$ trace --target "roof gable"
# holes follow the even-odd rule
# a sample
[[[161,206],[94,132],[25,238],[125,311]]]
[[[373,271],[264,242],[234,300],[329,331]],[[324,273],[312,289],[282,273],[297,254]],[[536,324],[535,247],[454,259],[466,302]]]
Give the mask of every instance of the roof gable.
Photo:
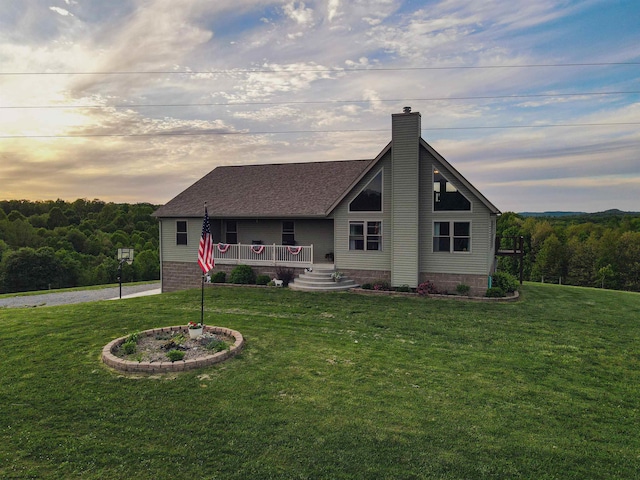
[[[420,137],[420,145],[424,148],[455,177],[455,179],[463,185],[493,214],[501,214],[500,210],[495,206],[478,190],[465,178],[446,160],[432,147]]]

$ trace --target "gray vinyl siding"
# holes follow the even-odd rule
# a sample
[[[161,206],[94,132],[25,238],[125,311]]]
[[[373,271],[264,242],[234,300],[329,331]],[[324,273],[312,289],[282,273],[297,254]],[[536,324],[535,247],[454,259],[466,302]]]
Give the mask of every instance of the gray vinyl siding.
[[[492,214],[484,204],[462,185],[440,164],[426,150],[422,149],[421,154],[420,195],[421,199],[420,214],[421,219],[420,228],[420,271],[428,273],[474,274],[488,275],[493,261],[493,239],[491,229]],[[434,223],[443,221],[470,222],[471,230],[471,245],[470,252],[433,252],[433,229]],[[432,173],[434,166],[442,172],[447,178],[471,203],[471,211],[461,211],[437,212],[433,211],[433,183]]]
[[[197,262],[198,250],[199,243],[202,230],[202,218],[163,218],[158,220],[163,224],[160,230],[161,234],[161,243],[162,261],[175,262]],[[177,221],[187,221],[187,245],[176,245]]]
[[[333,211],[331,216],[334,220],[334,237],[335,241],[334,262],[337,269],[380,270],[390,271],[391,267],[391,199],[391,154],[389,151],[354,187],[351,191]],[[366,221],[382,221],[382,251],[355,251],[349,250],[349,221]],[[382,170],[383,174],[383,212],[349,212],[349,204],[372,179]]]
[[[419,248],[419,158],[420,114],[415,114],[393,115],[392,136],[393,140],[392,151],[392,200],[391,223],[392,232],[391,259],[392,266],[391,281],[393,286],[407,285],[411,287],[417,287],[419,268],[418,264]]]

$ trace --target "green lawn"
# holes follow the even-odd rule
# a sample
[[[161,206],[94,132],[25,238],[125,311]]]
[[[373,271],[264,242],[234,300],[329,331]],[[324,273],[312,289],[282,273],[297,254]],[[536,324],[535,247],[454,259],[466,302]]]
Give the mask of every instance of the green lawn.
[[[118,301],[66,306],[0,310],[0,478],[166,479],[199,478],[250,479],[275,478],[404,478],[473,479],[477,478],[578,479],[636,479],[640,470],[640,294],[529,284],[517,303],[488,303],[350,294],[312,294],[279,289],[215,287],[206,290],[205,323],[238,329],[248,341],[242,355],[216,366],[172,376],[130,378],[104,368],[99,358],[102,347],[114,338],[149,328],[181,324],[200,319],[200,290]]]

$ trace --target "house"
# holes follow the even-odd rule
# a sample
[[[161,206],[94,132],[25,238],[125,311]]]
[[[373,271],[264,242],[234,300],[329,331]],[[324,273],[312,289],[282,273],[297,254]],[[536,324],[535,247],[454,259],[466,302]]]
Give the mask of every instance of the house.
[[[406,106],[403,113],[392,114],[392,141],[373,159],[363,160],[275,164],[218,167],[153,213],[159,219],[161,274],[163,292],[200,286],[201,272],[196,262],[205,202],[210,216],[214,241],[215,270],[231,270],[236,264],[249,264],[258,272],[273,275],[277,267],[290,267],[303,274],[305,268],[326,264],[359,283],[387,280],[391,285],[415,287],[428,279],[440,290],[454,291],[458,284],[470,285],[472,292],[484,293],[495,264],[495,231],[499,210],[421,137],[421,116]]]

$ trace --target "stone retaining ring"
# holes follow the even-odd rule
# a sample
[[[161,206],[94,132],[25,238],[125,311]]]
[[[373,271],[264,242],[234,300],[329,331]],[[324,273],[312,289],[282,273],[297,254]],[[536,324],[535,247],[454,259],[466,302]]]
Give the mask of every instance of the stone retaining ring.
[[[193,359],[186,360],[159,362],[141,362],[125,360],[114,355],[113,352],[126,341],[129,335],[113,340],[102,349],[102,360],[107,366],[125,372],[134,373],[161,373],[185,371],[208,366],[224,361],[238,354],[244,346],[244,337],[237,331],[222,327],[210,326],[205,325],[203,332],[217,333],[233,337],[236,342],[227,350]],[[139,335],[149,336],[162,333],[183,332],[188,335],[187,326],[178,326],[159,328],[139,332]]]

